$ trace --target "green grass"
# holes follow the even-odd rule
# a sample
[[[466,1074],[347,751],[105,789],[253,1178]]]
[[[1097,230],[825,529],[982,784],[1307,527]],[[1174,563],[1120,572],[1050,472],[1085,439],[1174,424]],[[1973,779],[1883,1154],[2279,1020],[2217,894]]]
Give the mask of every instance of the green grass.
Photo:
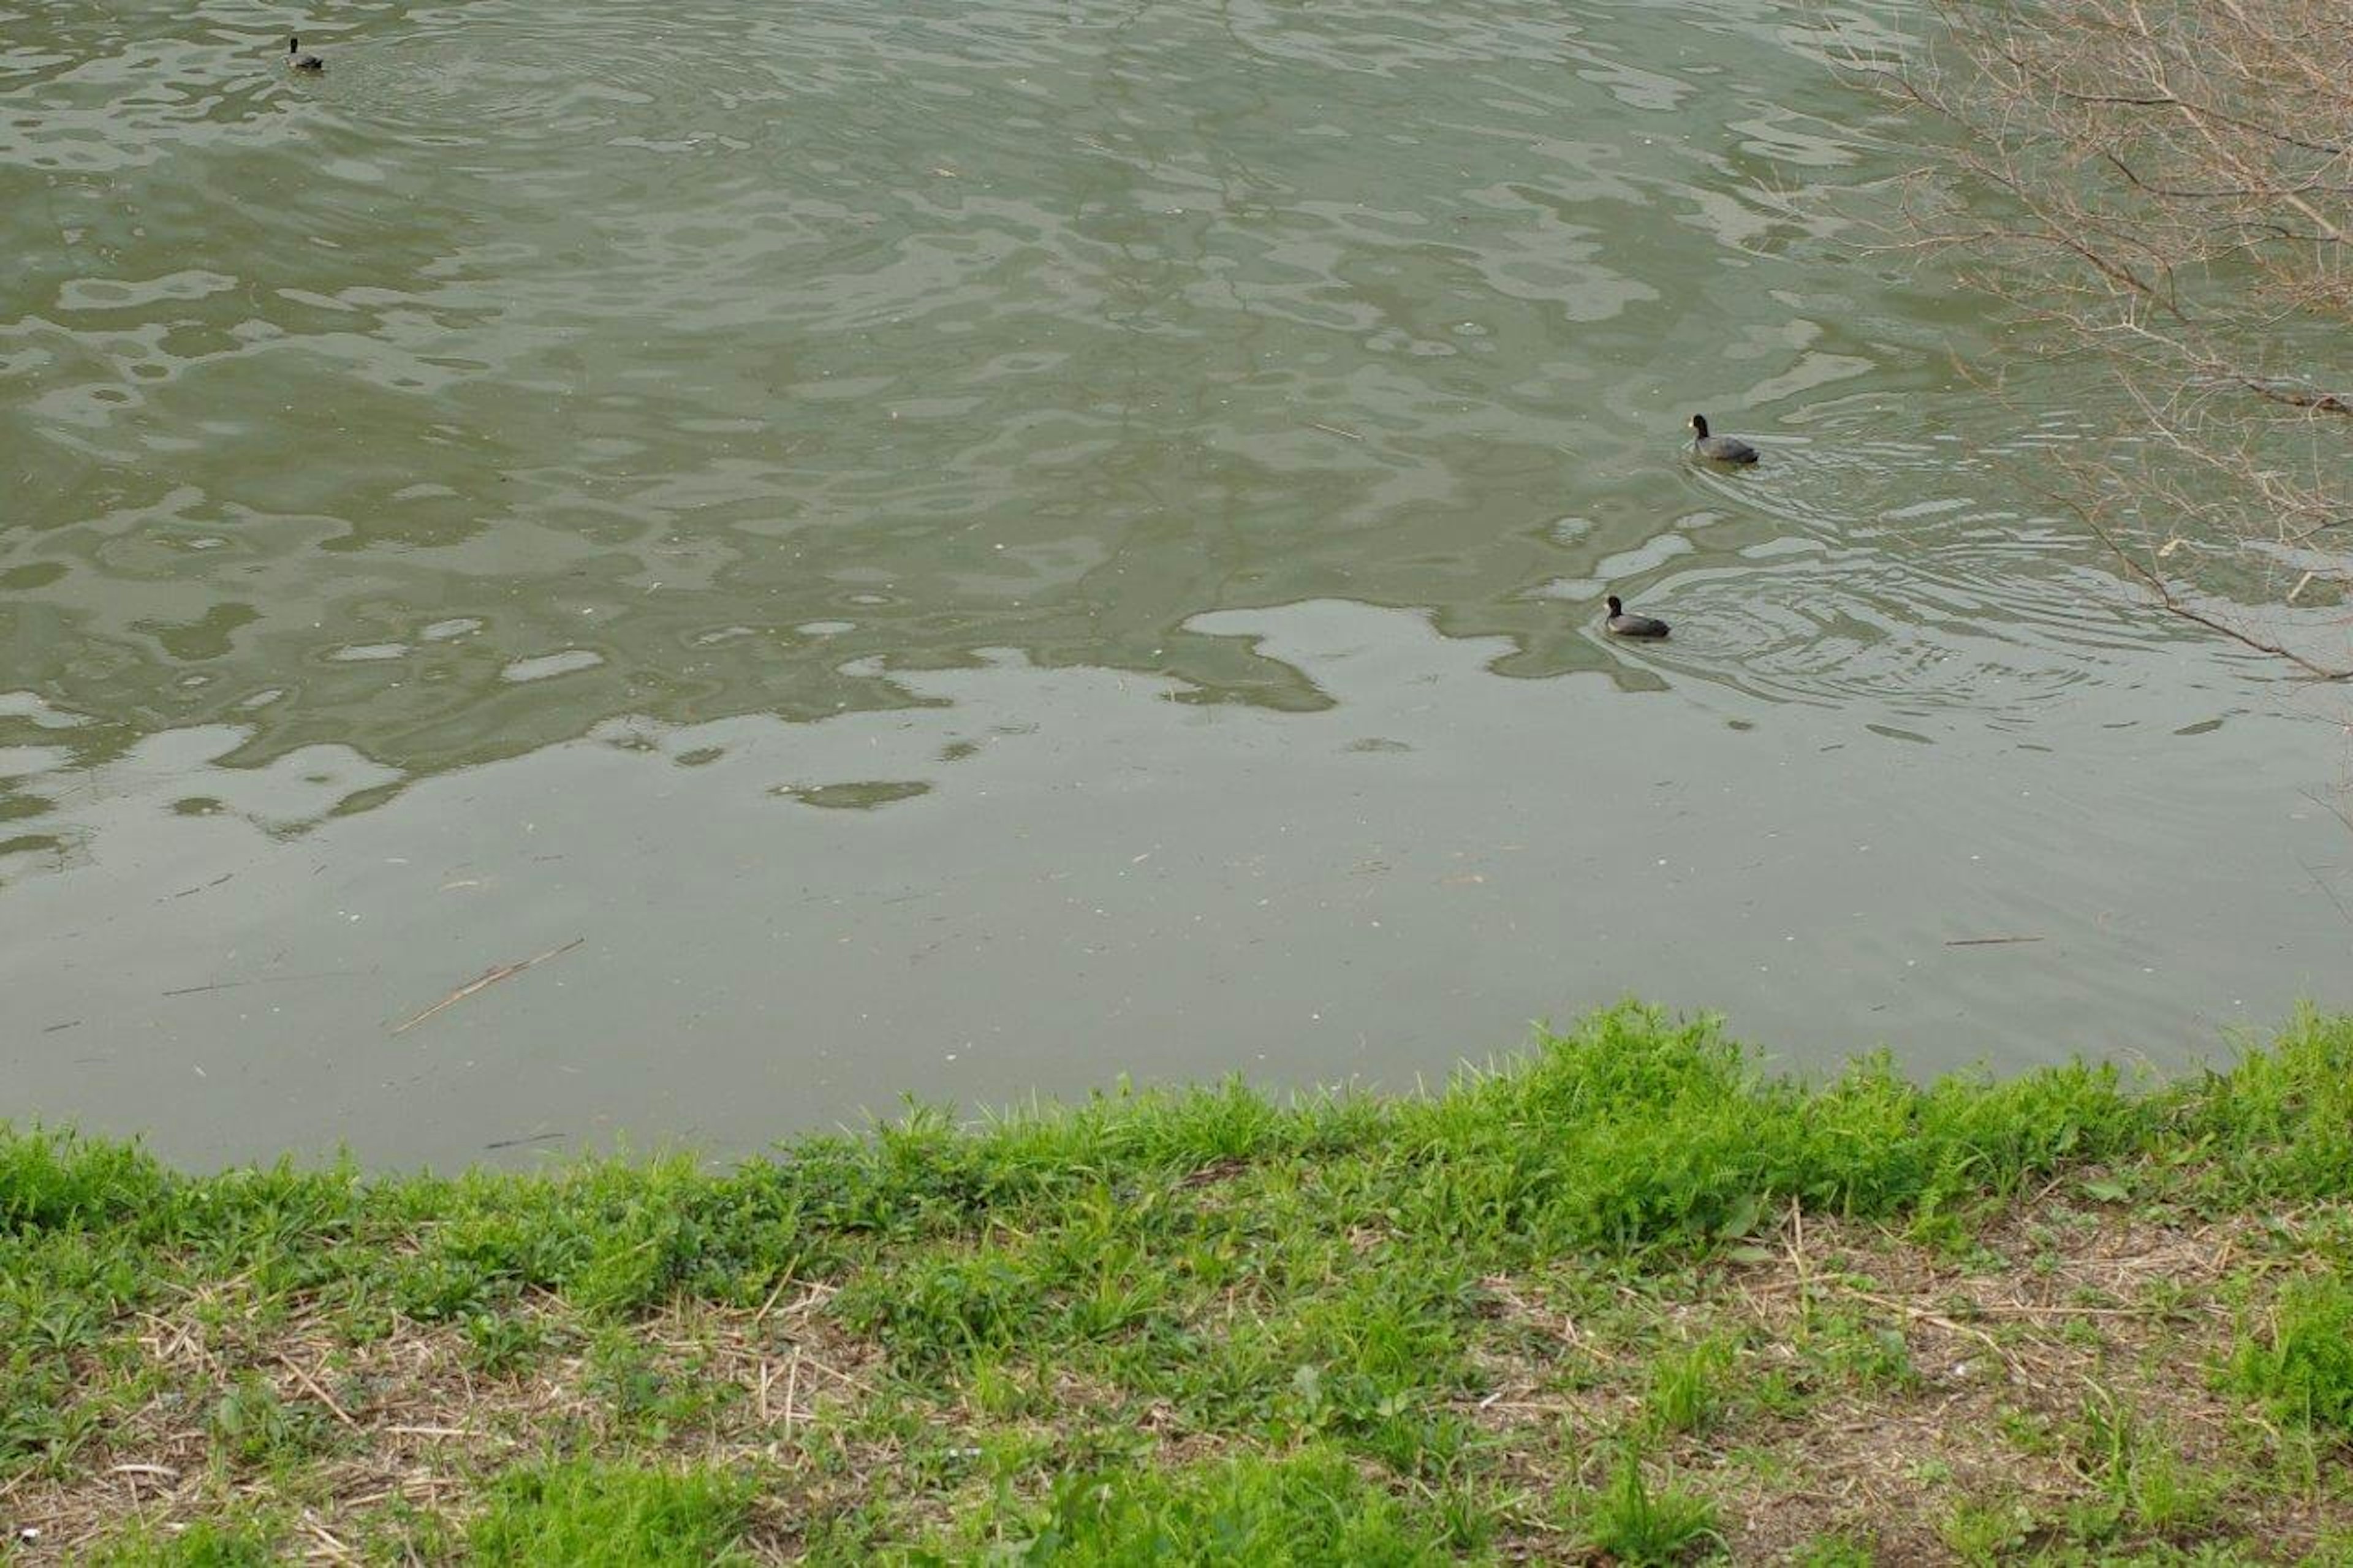
[[[737,1547],[747,1517],[749,1488],[739,1479],[691,1469],[672,1471],[581,1460],[506,1472],[490,1489],[487,1506],[467,1533],[476,1563],[515,1568],[684,1568],[750,1561]]]
[[[261,1568],[280,1561],[269,1530],[250,1525],[200,1521],[177,1532],[132,1527],[94,1558],[98,1568]]]
[[[2164,1540],[2199,1530],[2214,1515],[2219,1487],[2161,1431],[2149,1429],[2122,1400],[2103,1392],[2087,1403],[2081,1427],[2085,1470],[2102,1490],[2101,1503],[2085,1510],[2085,1532],[2105,1538],[2128,1526]]]
[[[1134,1564],[1264,1564],[1271,1568],[1369,1567],[1452,1562],[1482,1542],[1451,1531],[1442,1515],[1419,1513],[1360,1474],[1341,1452],[1313,1446],[1278,1460],[1252,1456],[1164,1469],[1131,1468],[1075,1471],[1057,1478],[1046,1497],[1033,1506],[997,1504],[976,1510],[950,1535],[913,1554],[916,1563],[963,1563],[985,1554],[992,1561],[1103,1568]]]
[[[1034,1561],[1112,1562],[1141,1538],[1166,1562],[1281,1540],[1301,1563],[1609,1552],[1628,1562],[1704,1556],[1774,1517],[1811,1523],[1773,1551],[1982,1553],[2071,1540],[2128,1554],[2271,1530],[2310,1548],[2352,1524],[2342,1463],[2352,1424],[2353,1022],[2309,1015],[2228,1068],[2147,1085],[2093,1064],[1915,1084],[1881,1055],[1815,1085],[1775,1075],[1713,1025],[1625,1005],[1426,1098],[1271,1100],[1241,1087],[1112,1095],[965,1126],[929,1110],[861,1137],[810,1138],[727,1169],[596,1160],[533,1174],[375,1175],[347,1164],[185,1174],[127,1145],[49,1129],[0,1130],[0,1496],[13,1519],[123,1553],[301,1550],[285,1510],[328,1521],[363,1553],[573,1562],[596,1540],[841,1562],[993,1552]],[[1771,1495],[1841,1496],[1819,1473],[1876,1459],[1821,1437],[1967,1395],[2015,1342],[2045,1359],[2099,1362],[2114,1406],[2086,1414],[2081,1381],[1986,1401],[1978,1458],[2041,1475],[2055,1510],[1961,1479],[1943,1451],[1888,1456],[1915,1495],[1904,1516],[1773,1513]],[[2102,1240],[2220,1226],[2233,1238],[2228,1278],[2149,1276],[2132,1299],[2062,1289]],[[2189,1401],[2227,1449],[2183,1458],[2170,1405]],[[1956,1299],[1982,1287],[2028,1304],[1978,1322]]]
[[[1687,1561],[1721,1542],[1716,1527],[1717,1509],[1712,1502],[1682,1488],[1671,1477],[1655,1486],[1645,1474],[1641,1451],[1630,1444],[1619,1458],[1608,1484],[1587,1499],[1579,1510],[1590,1545],[1630,1568],[1660,1568]]]
[[[1732,1399],[1730,1380],[1737,1348],[1722,1335],[1715,1335],[1667,1351],[1653,1360],[1645,1404],[1646,1413],[1658,1430],[1672,1433],[1699,1433],[1712,1426]]]
[[[1799,1568],[1873,1568],[1874,1557],[1869,1548],[1859,1542],[1842,1535],[1828,1534],[1810,1540],[1801,1545],[1794,1558]]]
[[[2232,1369],[2238,1386],[2263,1399],[2277,1417],[2345,1436],[2353,1436],[2353,1279],[2340,1265],[2327,1274],[2293,1279],[2281,1291],[2268,1325],[2242,1341]]]

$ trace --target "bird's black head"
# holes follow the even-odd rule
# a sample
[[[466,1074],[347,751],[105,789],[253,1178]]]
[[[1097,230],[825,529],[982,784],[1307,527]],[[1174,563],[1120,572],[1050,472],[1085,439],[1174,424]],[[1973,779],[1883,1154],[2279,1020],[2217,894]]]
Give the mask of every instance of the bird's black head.
[[[1607,609],[1609,616],[1616,616],[1622,613],[1622,604],[1619,595],[1611,595],[1607,596],[1606,601]]]
[[[1696,438],[1704,439],[1709,436],[1708,424],[1704,415],[1694,414],[1690,418],[1689,425]]]
[[[288,51],[290,55],[299,51],[299,37],[290,36],[288,43]]]

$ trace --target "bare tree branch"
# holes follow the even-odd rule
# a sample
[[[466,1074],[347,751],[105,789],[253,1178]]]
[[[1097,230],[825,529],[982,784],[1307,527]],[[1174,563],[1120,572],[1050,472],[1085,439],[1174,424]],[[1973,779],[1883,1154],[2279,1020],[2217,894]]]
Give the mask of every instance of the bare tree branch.
[[[2054,465],[2073,488],[2059,502],[2166,611],[2327,680],[2353,679],[2353,619],[2325,613],[2353,591],[2347,524],[2353,520],[2353,18],[2344,0],[2053,0],[2028,9],[1988,0],[1934,0],[1945,27],[1929,53],[1890,73],[1880,61],[1852,61],[1937,134],[1931,171],[1905,184],[1888,248],[1962,258],[1966,280],[2011,310],[2030,353],[2101,366],[2081,411],[2094,437]]]

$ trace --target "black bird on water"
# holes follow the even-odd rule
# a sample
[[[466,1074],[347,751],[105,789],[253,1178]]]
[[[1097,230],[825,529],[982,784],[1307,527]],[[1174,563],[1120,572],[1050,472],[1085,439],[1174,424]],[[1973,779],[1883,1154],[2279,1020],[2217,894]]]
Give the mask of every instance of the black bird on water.
[[[1733,437],[1710,434],[1705,416],[1694,414],[1689,420],[1689,426],[1694,433],[1694,447],[1701,457],[1718,461],[1737,464],[1754,464],[1759,459],[1757,450],[1746,442]]]
[[[1667,623],[1650,616],[1624,612],[1620,597],[1612,594],[1605,599],[1608,612],[1604,629],[1612,636],[1641,638],[1663,638],[1669,636],[1670,628]]]
[[[298,71],[316,73],[323,71],[323,60],[314,54],[301,52],[298,37],[289,36],[287,58],[289,68]]]

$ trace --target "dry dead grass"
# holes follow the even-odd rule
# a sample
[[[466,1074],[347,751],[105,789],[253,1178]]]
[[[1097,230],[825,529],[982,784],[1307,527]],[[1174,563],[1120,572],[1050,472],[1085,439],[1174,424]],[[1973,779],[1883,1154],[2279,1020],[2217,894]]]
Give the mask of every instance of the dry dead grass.
[[[19,1551],[25,1563],[73,1562],[129,1523],[164,1531],[264,1504],[297,1503],[304,1561],[357,1562],[355,1521],[396,1501],[461,1515],[469,1495],[502,1467],[551,1446],[591,1452],[622,1438],[613,1396],[600,1385],[586,1328],[561,1301],[538,1298],[515,1310],[555,1345],[576,1347],[533,1358],[524,1375],[487,1375],[459,1327],[400,1321],[384,1337],[353,1344],[332,1314],[321,1310],[254,1334],[219,1329],[240,1317],[233,1281],[140,1318],[135,1371],[90,1369],[93,1383],[153,1380],[153,1391],[110,1425],[64,1479],[22,1477],[0,1489],[0,1513],[37,1534]],[[876,1352],[839,1333],[823,1310],[832,1289],[818,1286],[751,1311],[687,1301],[630,1330],[654,1378],[702,1384],[709,1419],[673,1431],[659,1447],[670,1458],[730,1467],[757,1460],[793,1483],[766,1500],[765,1542],[779,1559],[789,1554],[792,1513],[823,1504],[832,1480],[811,1462],[811,1434],[873,1393],[881,1370]],[[225,1390],[257,1376],[316,1438],[317,1454],[290,1467],[232,1463],[209,1413]],[[892,1456],[875,1451],[853,1456],[852,1469],[885,1470]]]
[[[2093,1411],[2162,1447],[2189,1477],[2263,1479],[2264,1460],[2290,1440],[2213,1377],[2231,1353],[2237,1318],[2227,1297],[2251,1268],[2239,1239],[2244,1222],[2157,1224],[2116,1210],[2030,1206],[1994,1224],[1976,1239],[2001,1265],[1967,1264],[1880,1227],[1789,1215],[1764,1256],[1724,1263],[1691,1299],[1650,1302],[1643,1332],[1596,1328],[1546,1304],[1541,1287],[1504,1279],[1486,1282],[1502,1319],[1551,1348],[1483,1359],[1493,1385],[1461,1411],[1511,1447],[1515,1478],[1530,1489],[1595,1480],[1607,1443],[1642,1422],[1647,1380],[1659,1350],[1721,1334],[1742,1346],[1726,1382],[1727,1419],[1697,1433],[1651,1432],[1659,1467],[1717,1503],[1723,1540],[1734,1563],[1786,1563],[1826,1535],[1866,1545],[1881,1563],[1929,1563],[1968,1562],[1947,1536],[1957,1506],[2016,1507],[2024,1547],[2071,1509],[2099,1506],[2106,1491],[2086,1417]],[[2227,1483],[2218,1492],[2213,1533],[2268,1542],[2282,1562],[2295,1562],[2353,1529],[2353,1503],[2320,1491]],[[1900,1337],[1905,1377],[1826,1378],[1815,1350],[1825,1317]],[[1561,1541],[1540,1531],[1513,1543],[1527,1561],[1560,1561]],[[1788,1410],[1757,1394],[1767,1380],[1801,1395]],[[2179,1545],[2204,1533],[2193,1526],[2169,1534]]]
[[[2039,1531],[2110,1488],[2086,1432],[2092,1413],[2107,1412],[2193,1476],[2223,1476],[2215,1524],[2294,1556],[2353,1528],[2344,1491],[2251,1484],[2287,1441],[2208,1373],[2228,1357],[2237,1320],[2232,1293],[2294,1262],[2293,1243],[2246,1251],[2243,1224],[2154,1219],[2045,1195],[1978,1232],[1968,1261],[1876,1226],[1788,1215],[1775,1234],[1680,1282],[1618,1284],[1598,1308],[1591,1279],[1489,1279],[1475,1363],[1483,1386],[1455,1407],[1491,1441],[1497,1484],[1530,1500],[1507,1515],[1504,1555],[1534,1561],[1580,1561],[1575,1531],[1546,1500],[1596,1483],[1625,1434],[1643,1431],[1652,1460],[1716,1502],[1723,1540],[1737,1563],[1788,1562],[1807,1542],[1838,1533],[1900,1563],[1965,1561],[1950,1539],[1957,1507],[2013,1507]],[[687,1300],[628,1329],[597,1328],[555,1297],[533,1298],[507,1313],[540,1349],[495,1373],[459,1326],[404,1321],[360,1339],[323,1304],[261,1323],[231,1279],[138,1317],[133,1336],[83,1366],[85,1387],[122,1394],[121,1411],[61,1476],[23,1476],[0,1488],[0,1517],[39,1532],[18,1554],[27,1563],[73,1562],[129,1524],[161,1531],[269,1508],[295,1519],[292,1542],[307,1562],[359,1562],[371,1522],[403,1505],[459,1522],[500,1469],[554,1450],[747,1468],[762,1478],[751,1551],[765,1560],[792,1560],[806,1521],[884,1497],[919,1531],[951,1520],[958,1497],[919,1475],[886,1423],[861,1421],[882,1403],[914,1400],[928,1426],[972,1435],[1131,1433],[1173,1466],[1209,1459],[1248,1439],[1191,1427],[1176,1410],[1079,1371],[1039,1365],[1006,1415],[965,1388],[942,1396],[895,1386],[881,1346],[848,1335],[828,1310],[830,1286],[785,1288],[757,1310]],[[1645,1424],[1647,1394],[1660,1352],[1714,1337],[1734,1347],[1721,1390],[1721,1419],[1682,1432]],[[306,1435],[290,1458],[237,1456],[214,1415],[224,1392],[258,1379]],[[645,1377],[693,1394],[691,1416],[652,1426],[627,1412],[598,1357],[618,1334]],[[1839,1350],[1877,1345],[1901,1371],[1841,1369]]]

